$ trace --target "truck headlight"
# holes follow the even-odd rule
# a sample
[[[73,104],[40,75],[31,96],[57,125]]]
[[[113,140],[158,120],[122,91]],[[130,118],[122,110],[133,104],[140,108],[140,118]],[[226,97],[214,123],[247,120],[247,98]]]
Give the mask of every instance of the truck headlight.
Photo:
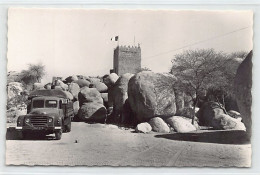
[[[51,118],[49,118],[48,121],[50,123],[54,120]]]
[[[28,119],[27,117],[25,120],[25,123],[29,123],[30,121],[29,117]]]

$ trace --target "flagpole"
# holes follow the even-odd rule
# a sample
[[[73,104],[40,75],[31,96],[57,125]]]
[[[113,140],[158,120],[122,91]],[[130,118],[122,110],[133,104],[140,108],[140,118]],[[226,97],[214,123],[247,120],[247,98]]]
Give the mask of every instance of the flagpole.
[[[118,37],[118,41],[117,39],[118,43],[118,48],[119,46],[119,34]]]

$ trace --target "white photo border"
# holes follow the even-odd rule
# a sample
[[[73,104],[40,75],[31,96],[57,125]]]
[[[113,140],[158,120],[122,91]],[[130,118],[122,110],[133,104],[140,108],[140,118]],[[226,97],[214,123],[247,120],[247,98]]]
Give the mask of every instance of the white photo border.
[[[113,0],[108,1],[102,0],[94,1],[96,0],[54,0],[50,1],[38,0],[23,1],[19,0],[0,0],[0,81],[1,79],[0,90],[1,95],[0,106],[1,117],[0,122],[0,138],[3,142],[0,142],[0,174],[7,174],[18,175],[26,174],[37,175],[62,174],[66,175],[75,174],[153,174],[198,174],[202,175],[211,174],[260,174],[260,168],[259,164],[260,160],[260,131],[257,129],[260,124],[260,117],[257,116],[257,110],[260,105],[260,82],[258,82],[258,75],[260,75],[260,5],[260,1],[256,0],[250,0],[246,1],[240,0],[218,0],[208,1],[198,0],[194,1],[190,0],[186,0],[182,1],[178,0],[162,0],[133,0],[135,1],[127,0],[128,1]],[[42,8],[64,8],[111,9],[171,9],[180,10],[184,9],[197,10],[252,10],[254,14],[253,60],[253,82],[252,95],[253,99],[252,112],[253,123],[252,146],[252,168],[209,168],[205,167],[177,168],[161,168],[119,167],[79,167],[37,166],[33,167],[23,166],[5,166],[5,140],[6,128],[5,124],[6,98],[6,81],[7,47],[7,15],[9,7]]]

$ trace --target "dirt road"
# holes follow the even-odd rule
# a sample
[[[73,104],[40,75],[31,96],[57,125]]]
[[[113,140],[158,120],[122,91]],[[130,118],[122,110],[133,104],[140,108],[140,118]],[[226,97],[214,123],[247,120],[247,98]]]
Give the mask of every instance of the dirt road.
[[[193,133],[181,134],[176,133],[170,134],[163,134],[153,133],[149,134],[135,133],[131,130],[120,129],[116,126],[112,125],[79,123],[72,123],[72,131],[69,133],[64,133],[61,140],[54,140],[54,135],[50,135],[42,139],[22,140],[17,140],[13,133],[7,132],[6,151],[6,165],[20,165],[24,164],[29,165],[67,165],[72,166],[76,165],[99,166],[190,166],[238,166],[246,167],[250,166],[251,149],[251,145],[242,139],[242,134],[236,131],[202,131]]]

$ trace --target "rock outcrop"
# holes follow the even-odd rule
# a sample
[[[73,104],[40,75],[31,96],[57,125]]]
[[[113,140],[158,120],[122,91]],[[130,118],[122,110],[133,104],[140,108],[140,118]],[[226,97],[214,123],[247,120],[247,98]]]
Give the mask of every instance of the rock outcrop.
[[[251,135],[252,130],[251,128],[252,124],[251,113],[252,97],[251,93],[252,85],[252,58],[253,52],[251,51],[239,66],[236,73],[234,87],[235,85],[235,92],[237,104],[240,112],[242,116],[242,119],[246,127],[249,138]]]

